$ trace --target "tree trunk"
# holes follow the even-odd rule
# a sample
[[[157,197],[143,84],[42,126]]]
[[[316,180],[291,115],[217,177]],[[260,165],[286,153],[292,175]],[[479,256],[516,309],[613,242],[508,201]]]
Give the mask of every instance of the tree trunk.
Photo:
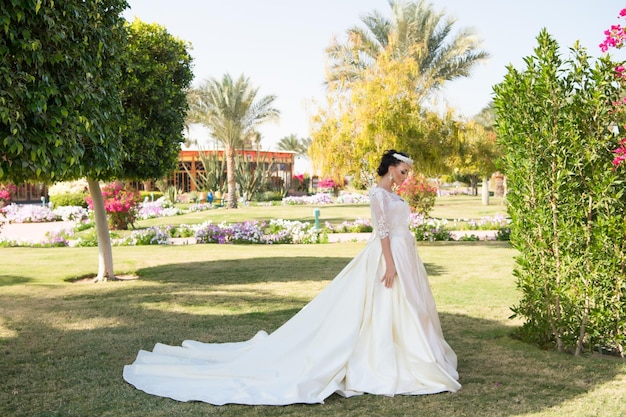
[[[476,175],[470,175],[469,179],[470,179],[471,196],[477,196],[477,179],[478,179]]]
[[[495,182],[494,185],[494,196],[497,197],[504,197],[505,193],[504,176],[502,173],[498,172],[493,176]]]
[[[98,274],[93,282],[102,282],[108,279],[116,279],[113,270],[113,266],[112,249],[109,232],[106,213],[104,206],[104,202],[99,183],[97,180],[87,179],[90,195],[92,199],[96,228],[98,243],[99,263]]]
[[[489,179],[488,175],[483,177],[482,188],[482,204],[485,205],[489,205]]]
[[[230,208],[237,208],[236,178],[235,177],[235,149],[231,146],[226,147],[227,169],[228,198],[227,207]]]

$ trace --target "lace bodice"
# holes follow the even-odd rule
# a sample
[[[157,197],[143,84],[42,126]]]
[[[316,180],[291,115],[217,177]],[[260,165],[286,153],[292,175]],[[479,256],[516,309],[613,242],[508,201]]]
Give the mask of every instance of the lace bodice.
[[[407,203],[395,193],[389,192],[379,187],[375,187],[370,190],[370,205],[374,232],[382,239],[394,233],[403,233],[408,231],[410,216],[410,209]]]

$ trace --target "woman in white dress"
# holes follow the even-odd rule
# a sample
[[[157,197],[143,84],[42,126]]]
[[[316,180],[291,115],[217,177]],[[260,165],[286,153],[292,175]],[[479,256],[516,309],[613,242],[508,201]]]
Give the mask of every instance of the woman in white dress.
[[[428,394],[459,390],[456,355],[444,339],[426,272],[417,252],[416,242],[409,229],[409,205],[393,191],[393,187],[405,181],[413,161],[404,153],[391,150],[384,153],[377,171],[381,180],[370,191],[371,209],[374,231],[365,248],[305,307],[282,326],[269,335],[262,331],[246,342],[214,344],[185,340],[180,347],[156,344],[152,352],[140,351],[134,363],[124,367],[123,378],[135,387],[148,393],[181,401],[201,401],[217,405],[232,403],[255,405],[283,405],[297,403],[321,403],[334,392],[346,397],[368,393],[388,396]]]

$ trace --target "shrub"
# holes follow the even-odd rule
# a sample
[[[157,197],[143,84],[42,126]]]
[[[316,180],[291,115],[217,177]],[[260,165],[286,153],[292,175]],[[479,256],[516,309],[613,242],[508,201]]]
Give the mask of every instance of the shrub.
[[[253,201],[265,202],[266,201],[280,201],[283,199],[284,195],[282,192],[278,191],[266,191],[262,192],[259,192],[254,194],[252,200]]]
[[[64,221],[71,221],[80,222],[85,221],[89,219],[89,212],[84,208],[80,206],[63,206],[56,208],[52,211],[57,217]]]
[[[11,201],[12,197],[15,195],[16,191],[16,186],[12,184],[0,184],[0,208],[5,205],[8,205]]]
[[[423,215],[415,213],[411,213],[410,226],[409,226],[417,241],[447,241],[454,240],[450,231],[446,230],[446,226],[447,222],[435,219],[426,219]]]
[[[54,207],[73,206],[79,206],[85,208],[89,207],[88,206],[87,198],[89,193],[81,192],[75,193],[65,193],[50,195],[50,201]]]
[[[102,195],[104,199],[104,206],[108,216],[109,228],[113,230],[127,230],[129,225],[134,223],[136,216],[136,208],[139,198],[139,194],[135,191],[123,188],[122,184],[118,182],[114,182],[102,187]],[[87,201],[90,209],[93,209],[93,203],[91,197],[87,196]]]
[[[340,224],[336,226],[332,226],[330,223],[326,222],[325,227],[332,233],[368,233],[373,231],[373,228],[369,219],[363,219],[359,218],[352,222],[345,221]]]
[[[149,218],[153,218],[171,216],[182,214],[182,211],[173,205],[169,200],[164,197],[161,197],[154,201],[140,202],[138,205],[136,217],[144,220]]]
[[[586,51],[577,46],[571,49],[571,57],[565,60],[559,55],[557,42],[544,30],[539,35],[535,56],[524,58],[528,68],[520,72],[510,68],[502,83],[495,87],[498,138],[505,152],[503,166],[507,174],[508,210],[511,217],[511,243],[519,253],[514,271],[522,297],[512,311],[525,321],[519,335],[529,342],[578,355],[593,349],[609,347],[623,353],[626,346],[626,223],[623,218],[626,207],[623,178],[613,165],[615,155],[611,150],[619,146],[619,138],[610,127],[624,125],[626,114],[612,104],[621,102],[625,78],[615,76],[617,64],[606,55],[592,63]]]
[[[398,191],[399,195],[407,201],[412,211],[427,217],[435,205],[435,201],[437,194],[437,188],[430,185],[424,176],[420,175],[410,175],[407,179],[399,188]]]
[[[158,227],[149,227],[149,228],[140,230],[136,230],[132,232],[130,236],[122,243],[125,245],[160,245],[168,243],[168,232]]]
[[[6,221],[10,223],[23,223],[48,222],[58,220],[56,215],[48,206],[34,205],[23,205],[11,204],[1,209]]]
[[[459,241],[479,241],[480,239],[477,235],[471,234],[470,235],[466,235],[462,236],[457,239]]]
[[[496,239],[498,241],[510,241],[511,232],[511,228],[509,227],[502,227],[497,230]]]

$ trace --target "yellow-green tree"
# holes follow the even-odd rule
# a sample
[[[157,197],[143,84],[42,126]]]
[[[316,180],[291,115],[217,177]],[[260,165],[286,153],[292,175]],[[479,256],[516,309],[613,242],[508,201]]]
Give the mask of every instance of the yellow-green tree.
[[[446,143],[450,140],[448,125],[451,115],[446,115],[443,119],[431,111],[426,110],[421,104],[429,90],[427,86],[417,86],[416,81],[420,70],[416,62],[409,58],[400,60],[394,59],[390,49],[378,57],[376,64],[364,69],[361,77],[352,83],[349,92],[329,91],[327,105],[318,109],[312,120],[312,143],[310,155],[317,170],[334,177],[349,175],[354,177],[355,185],[366,185],[382,153],[387,149],[396,148],[408,152],[416,161],[419,172],[432,173],[443,167],[443,155],[449,148]]]
[[[446,163],[455,173],[469,177],[473,195],[477,195],[477,187],[478,179],[482,177],[485,188],[489,177],[496,170],[495,162],[499,156],[498,147],[496,140],[496,135],[492,128],[488,128],[472,120],[467,122],[457,121],[452,137],[455,139]],[[488,204],[488,193],[486,203]]]

